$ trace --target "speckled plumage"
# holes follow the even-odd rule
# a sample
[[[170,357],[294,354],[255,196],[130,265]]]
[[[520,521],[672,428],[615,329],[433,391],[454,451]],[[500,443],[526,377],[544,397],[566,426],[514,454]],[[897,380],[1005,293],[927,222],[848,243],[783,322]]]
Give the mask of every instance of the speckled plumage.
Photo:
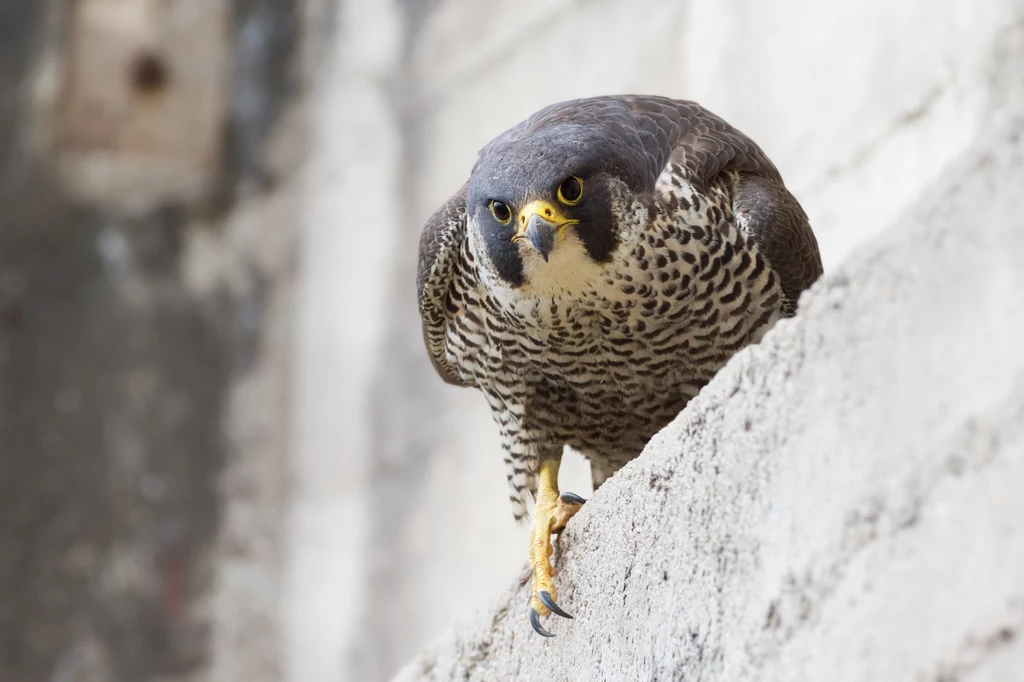
[[[485,395],[501,434],[515,518],[526,515],[526,491],[536,492],[537,465],[543,459],[557,458],[567,444],[590,459],[595,487],[640,452],[650,437],[668,423],[737,350],[759,339],[779,317],[792,314],[799,294],[822,273],[820,257],[804,211],[785,188],[778,171],[754,142],[695,103],[661,98],[624,96],[571,101],[547,107],[484,147],[468,182],[428,222],[421,237],[418,288],[425,343],[436,370],[449,383],[479,388]],[[550,179],[579,174],[593,204],[544,262],[489,222],[482,203],[494,198],[517,205],[550,191]]]

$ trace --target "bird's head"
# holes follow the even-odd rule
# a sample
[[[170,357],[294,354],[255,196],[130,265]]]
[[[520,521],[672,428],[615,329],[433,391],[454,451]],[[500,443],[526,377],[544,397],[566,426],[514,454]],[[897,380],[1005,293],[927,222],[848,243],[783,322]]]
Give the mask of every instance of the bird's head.
[[[628,156],[621,153],[622,146],[602,128],[574,120],[539,120],[535,117],[499,137],[484,149],[468,183],[467,206],[471,226],[493,272],[510,287],[529,287],[538,291],[574,289],[613,257],[622,230],[633,221],[633,198],[640,182],[632,175]]]

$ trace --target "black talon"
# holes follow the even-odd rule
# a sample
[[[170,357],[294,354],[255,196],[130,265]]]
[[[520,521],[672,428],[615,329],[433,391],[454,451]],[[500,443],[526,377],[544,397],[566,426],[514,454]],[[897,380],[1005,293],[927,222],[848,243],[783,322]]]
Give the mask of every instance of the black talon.
[[[537,593],[541,602],[555,614],[567,618],[572,619],[573,617],[558,606],[554,601],[548,591],[541,591]]]
[[[543,628],[539,621],[539,614],[536,609],[532,608],[530,610],[530,622],[534,630],[539,634],[545,637],[553,637],[556,636]]]
[[[585,499],[573,493],[565,492],[560,495],[561,501],[570,504],[583,504],[587,501]]]

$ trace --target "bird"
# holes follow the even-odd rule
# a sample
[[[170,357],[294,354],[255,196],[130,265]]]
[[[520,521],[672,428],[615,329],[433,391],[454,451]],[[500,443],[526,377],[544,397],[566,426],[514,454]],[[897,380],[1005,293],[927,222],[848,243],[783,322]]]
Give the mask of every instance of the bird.
[[[750,138],[696,102],[650,95],[616,95],[571,100],[549,104],[482,147],[466,182],[428,218],[420,234],[416,284],[424,344],[435,371],[446,383],[481,390],[499,430],[514,519],[530,522],[528,619],[536,634],[553,636],[540,619],[551,614],[572,618],[556,601],[551,536],[562,531],[586,500],[558,489],[558,469],[566,446],[589,459],[594,490],[642,451],[650,438],[670,422],[737,351],[760,340],[778,319],[794,315],[800,295],[824,272],[818,245],[806,214],[764,151]]]

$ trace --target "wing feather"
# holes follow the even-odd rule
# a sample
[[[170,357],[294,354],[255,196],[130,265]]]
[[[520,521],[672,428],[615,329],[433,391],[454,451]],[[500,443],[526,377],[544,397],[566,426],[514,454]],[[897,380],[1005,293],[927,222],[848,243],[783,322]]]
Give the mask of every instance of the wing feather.
[[[705,191],[722,172],[736,172],[738,179],[733,199],[734,212],[742,228],[758,245],[780,278],[789,313],[794,312],[801,293],[820,277],[823,271],[819,249],[808,219],[800,204],[785,186],[780,173],[761,148],[744,134],[719,117],[693,102],[646,97],[625,98],[639,129],[647,154],[667,161],[663,168],[678,164],[689,182],[699,191]]]
[[[447,326],[449,322],[448,308],[450,292],[455,280],[456,269],[460,262],[460,251],[466,238],[466,187],[465,185],[434,213],[426,223],[420,235],[417,275],[417,292],[424,341],[434,368],[446,383],[459,386],[468,385],[448,358],[446,347]]]

